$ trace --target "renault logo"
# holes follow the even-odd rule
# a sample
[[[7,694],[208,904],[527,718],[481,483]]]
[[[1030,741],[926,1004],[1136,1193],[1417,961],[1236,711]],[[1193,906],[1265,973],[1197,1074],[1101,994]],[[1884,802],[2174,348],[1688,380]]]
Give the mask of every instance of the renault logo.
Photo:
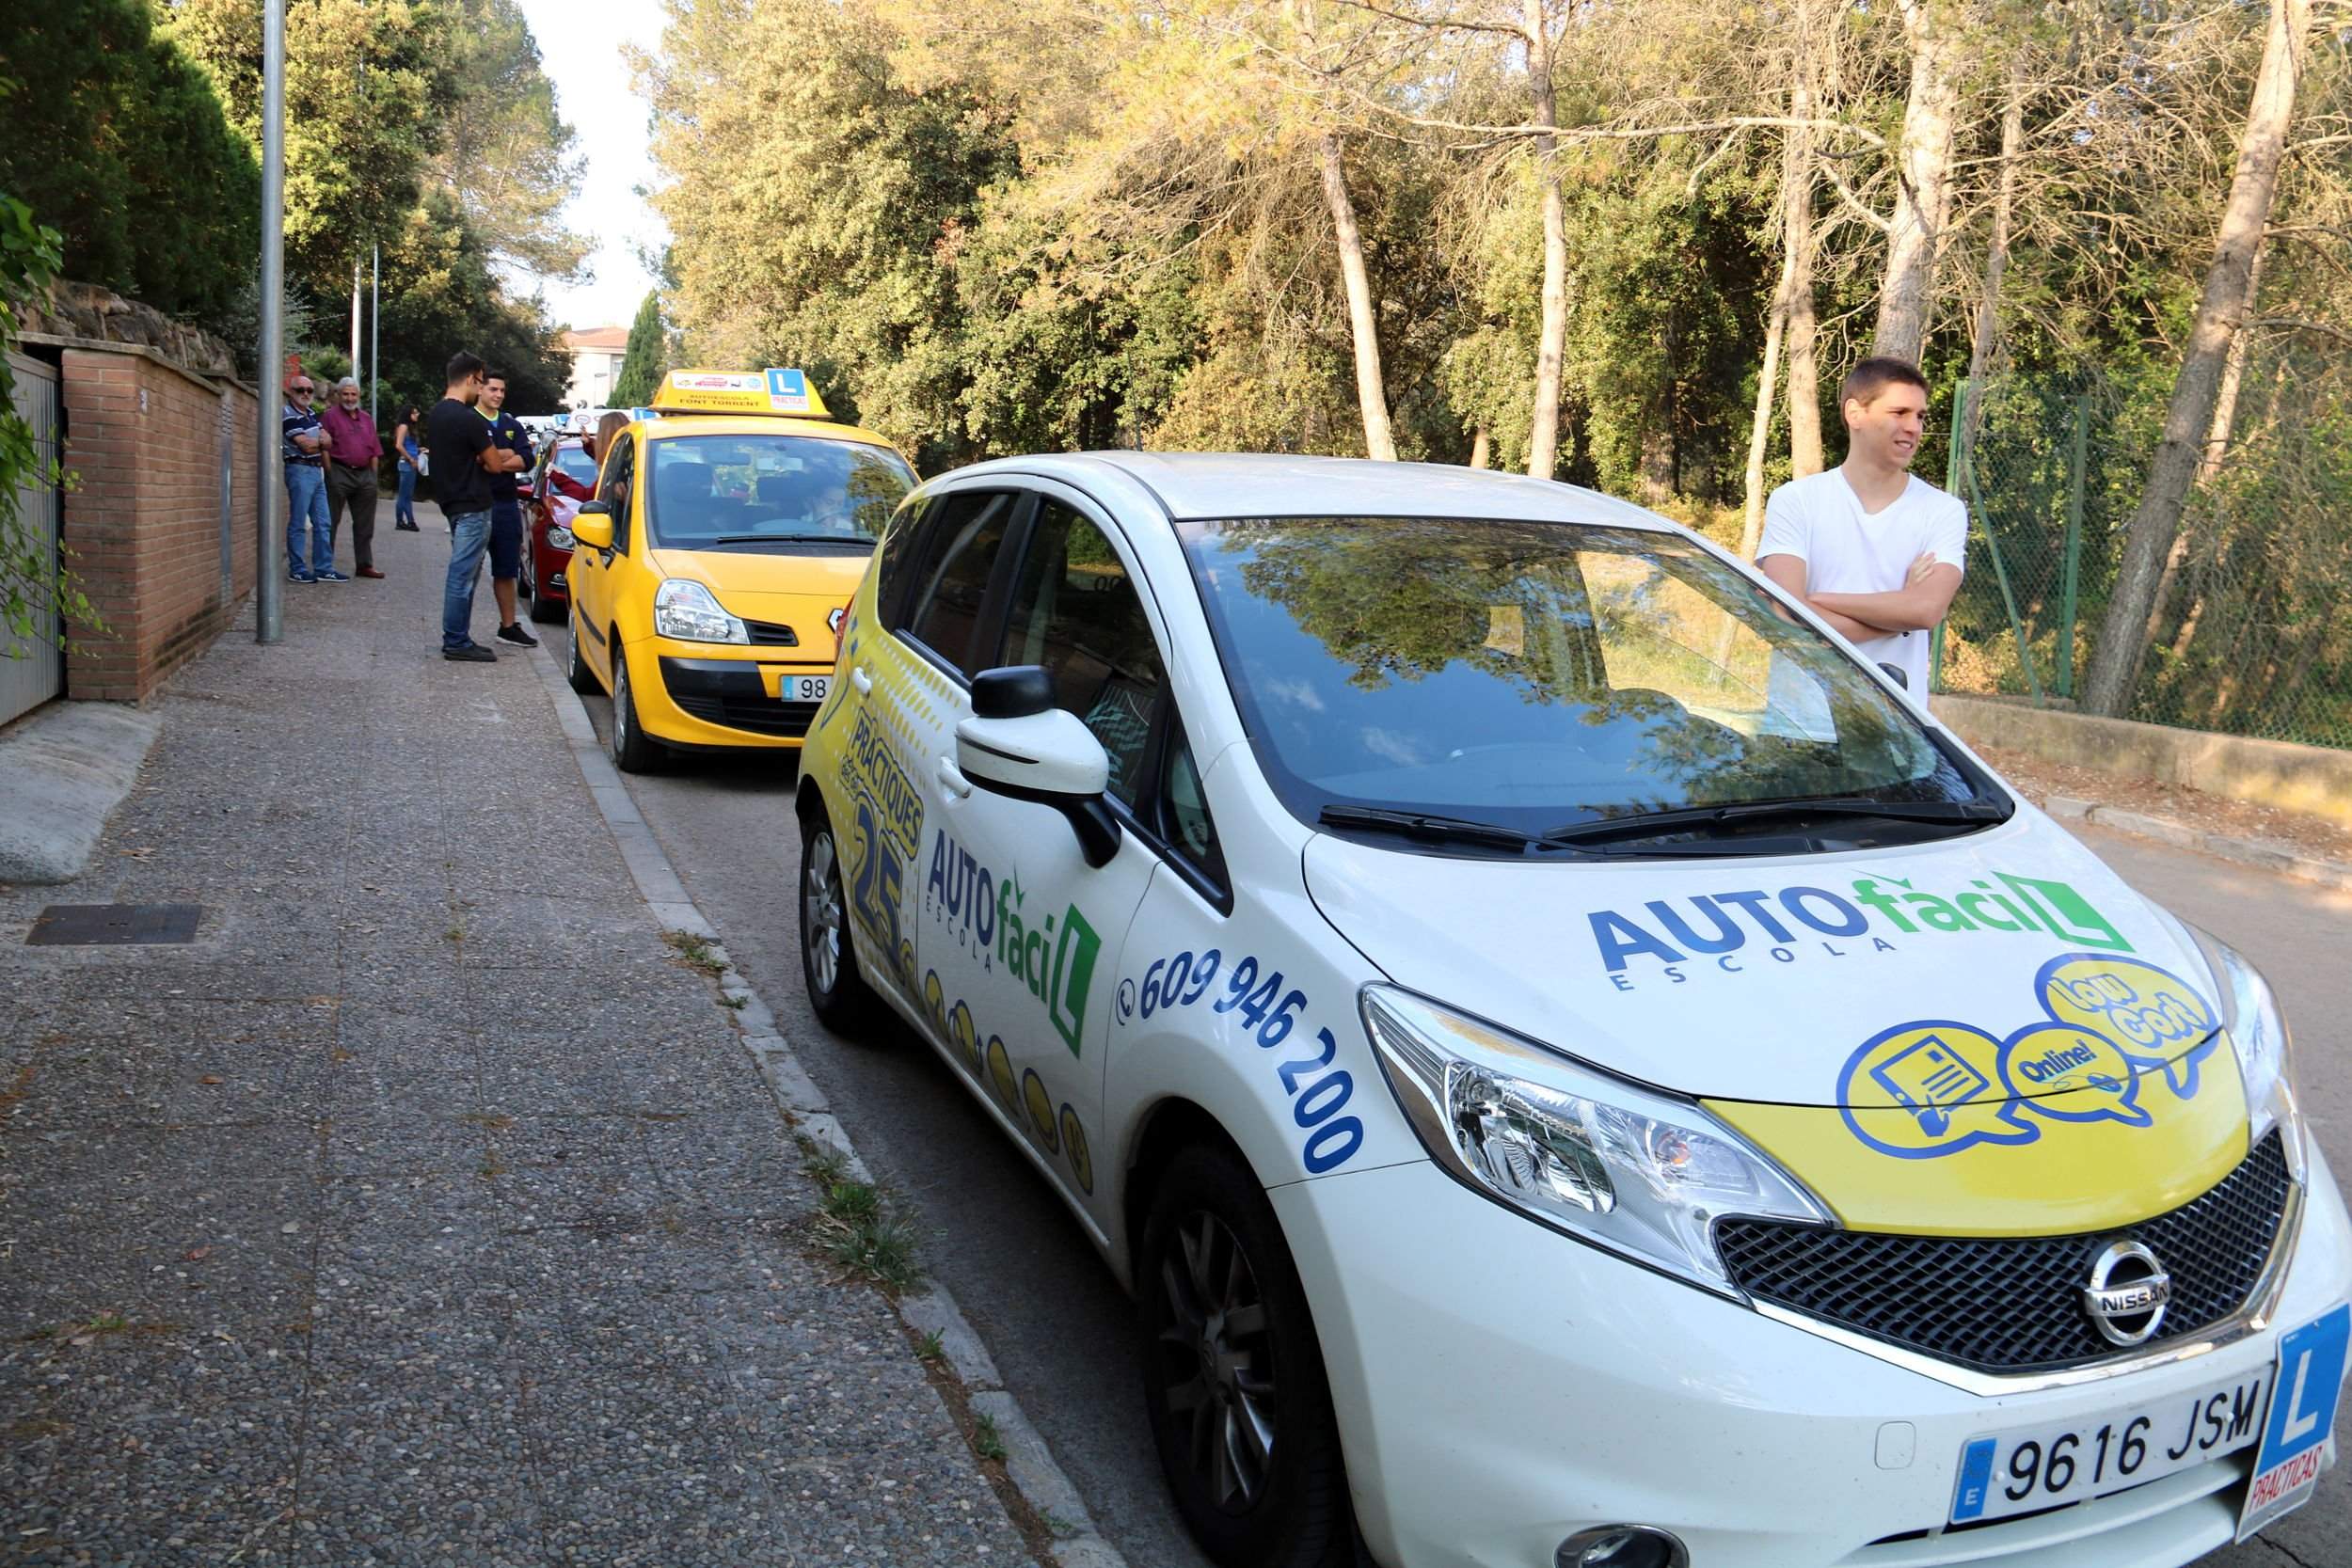
[[[2098,1330],[2111,1343],[2124,1347],[2139,1346],[2154,1336],[2164,1319],[2171,1291],[2170,1279],[2148,1247],[2135,1241],[2119,1241],[2107,1246],[2093,1261],[2089,1285],[2083,1291],[2085,1307]]]

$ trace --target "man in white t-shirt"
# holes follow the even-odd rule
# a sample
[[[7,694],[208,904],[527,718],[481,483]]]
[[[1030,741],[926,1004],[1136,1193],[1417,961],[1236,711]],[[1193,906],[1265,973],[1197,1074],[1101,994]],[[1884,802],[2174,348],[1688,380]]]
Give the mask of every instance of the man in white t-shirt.
[[[1924,704],[1928,696],[1931,631],[1943,619],[1963,578],[1968,516],[1962,501],[1908,472],[1924,428],[1929,390],[1918,370],[1901,360],[1872,356],[1857,364],[1841,384],[1841,407],[1851,444],[1843,465],[1778,487],[1769,499],[1756,566],[1776,584],[1801,598],[1867,659],[1903,671],[1909,693]]]

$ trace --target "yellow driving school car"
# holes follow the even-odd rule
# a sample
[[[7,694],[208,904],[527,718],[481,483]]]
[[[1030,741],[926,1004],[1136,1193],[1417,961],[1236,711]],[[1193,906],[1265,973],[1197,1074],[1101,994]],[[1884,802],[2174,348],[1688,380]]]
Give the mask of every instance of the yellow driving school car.
[[[889,517],[916,479],[883,436],[835,421],[802,371],[771,368],[762,372],[675,371],[601,454],[596,499],[584,504],[573,524],[567,676],[575,691],[612,695],[612,754],[622,770],[644,771],[672,751],[798,748],[830,687],[841,619]]]

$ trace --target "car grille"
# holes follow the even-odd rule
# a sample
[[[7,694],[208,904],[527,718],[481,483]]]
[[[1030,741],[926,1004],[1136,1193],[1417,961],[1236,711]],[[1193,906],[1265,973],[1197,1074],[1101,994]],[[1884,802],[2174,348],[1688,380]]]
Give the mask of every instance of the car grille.
[[[687,714],[712,723],[771,736],[796,737],[805,736],[819,705],[786,702],[763,697],[672,692],[672,700]]]
[[[2141,1350],[2196,1332],[2234,1314],[2252,1294],[2277,1237],[2292,1186],[2280,1132],[2274,1132],[2219,1184],[2179,1209],[2135,1226],[2092,1234],[2038,1238],[1968,1238],[1887,1235],[1746,1219],[1725,1219],[1715,1229],[1719,1249],[1734,1282],[1753,1296],[1889,1343],[1980,1370],[2013,1374],[2059,1369],[2122,1354],[2096,1330],[2082,1301],[2093,1260],[2109,1243],[2127,1236],[2150,1247],[2171,1278],[2171,1300],[2159,1330]]]
[[[744,623],[750,643],[764,645],[799,646],[799,641],[793,628],[787,625],[761,622],[746,619]]]

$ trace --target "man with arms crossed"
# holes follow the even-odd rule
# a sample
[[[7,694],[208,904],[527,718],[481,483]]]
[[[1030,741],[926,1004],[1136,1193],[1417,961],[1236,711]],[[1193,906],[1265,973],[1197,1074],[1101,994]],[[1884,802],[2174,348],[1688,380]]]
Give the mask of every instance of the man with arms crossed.
[[[1923,705],[1928,699],[1931,631],[1944,617],[1963,578],[1968,515],[1962,501],[1908,472],[1923,431],[1928,404],[1927,384],[1915,367],[1897,359],[1872,356],[1857,364],[1841,384],[1841,408],[1849,435],[1849,452],[1842,466],[1784,484],[1770,497],[1756,564],[1777,586],[1801,598],[1867,659],[1902,671],[1907,690]]]
[[[526,433],[516,418],[503,410],[507,381],[502,371],[488,369],[475,411],[490,425],[494,446],[517,456],[517,469],[491,474],[492,518],[488,550],[494,594],[499,612],[499,640],[520,646],[537,646],[537,640],[519,625],[516,609],[520,554],[524,543],[517,474],[528,471],[536,455]]]
[[[452,525],[452,552],[445,588],[442,657],[453,661],[491,662],[497,655],[469,637],[475,582],[490,535],[493,501],[492,476],[516,472],[521,466],[520,455],[493,443],[494,428],[472,406],[485,386],[485,367],[481,357],[461,350],[447,364],[445,395],[427,417],[426,439],[436,497]]]

